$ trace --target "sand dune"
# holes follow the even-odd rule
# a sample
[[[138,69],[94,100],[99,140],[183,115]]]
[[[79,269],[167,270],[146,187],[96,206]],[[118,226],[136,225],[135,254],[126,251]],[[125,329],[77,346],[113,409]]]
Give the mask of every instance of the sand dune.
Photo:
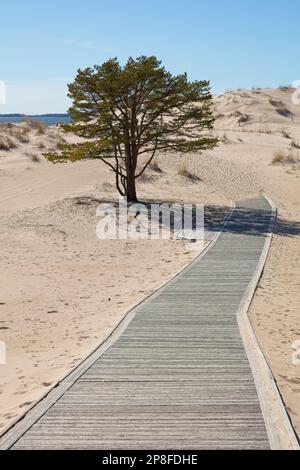
[[[183,241],[101,242],[95,238],[97,200],[117,200],[111,173],[99,162],[85,162],[53,166],[43,159],[42,152],[55,146],[63,136],[57,127],[44,130],[41,135],[37,129],[29,129],[26,143],[10,136],[16,145],[10,150],[0,150],[0,257],[2,266],[0,288],[0,338],[8,342],[8,365],[0,367],[0,426],[4,425],[21,412],[46,389],[105,338],[129,308],[168,279],[190,261],[195,254],[187,251]],[[242,198],[265,191],[279,208],[279,218],[267,266],[250,313],[256,333],[277,380],[293,422],[300,434],[300,368],[292,364],[292,342],[300,338],[299,296],[300,216],[300,171],[297,162],[300,152],[295,144],[300,141],[300,106],[293,105],[291,99],[293,90],[287,88],[230,92],[215,98],[216,123],[214,133],[223,141],[219,147],[200,156],[161,155],[157,160],[162,172],[151,170],[139,184],[139,192],[145,200],[200,202],[212,206],[227,208],[231,200]],[[271,163],[277,151],[293,156],[295,161]],[[183,164],[197,179],[180,176],[178,169]],[[0,145],[7,138],[7,130],[0,128]]]

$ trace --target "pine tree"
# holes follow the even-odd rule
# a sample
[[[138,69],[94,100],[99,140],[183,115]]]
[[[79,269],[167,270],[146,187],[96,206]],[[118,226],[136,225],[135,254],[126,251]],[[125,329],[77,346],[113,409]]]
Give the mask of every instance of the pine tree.
[[[78,71],[74,83],[69,85],[69,96],[73,102],[69,112],[73,122],[63,126],[65,130],[84,138],[83,143],[71,144],[61,144],[58,151],[46,154],[47,158],[54,163],[87,159],[100,159],[114,172],[118,192],[132,202],[137,201],[136,181],[144,172],[158,152],[198,153],[205,149],[211,149],[217,145],[218,140],[204,132],[212,129],[214,120],[211,108],[212,100],[209,81],[199,81],[189,82],[186,74],[174,76],[166,70],[156,58],[142,56],[135,59],[129,58],[125,66],[121,66],[116,58],[111,59],[99,66]],[[144,165],[139,164],[139,160],[143,156]]]

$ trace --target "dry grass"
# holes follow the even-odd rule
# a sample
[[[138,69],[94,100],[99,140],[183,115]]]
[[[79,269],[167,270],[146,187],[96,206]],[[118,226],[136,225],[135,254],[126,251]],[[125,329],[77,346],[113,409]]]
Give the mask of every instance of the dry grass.
[[[246,114],[244,114],[240,116],[238,120],[238,123],[244,123],[249,121],[249,116]]]
[[[226,132],[224,132],[222,137],[221,140],[223,143],[228,143],[229,141],[228,137]]]
[[[281,101],[271,98],[270,97],[269,102],[273,107],[277,108],[284,107],[284,103]]]
[[[138,178],[137,182],[138,181],[142,183],[151,183],[155,181],[155,176],[153,175],[148,175],[146,171]]]
[[[275,152],[273,157],[272,164],[275,165],[279,164],[286,165],[299,165],[300,161],[299,155],[289,152],[287,154],[280,150]]]
[[[260,126],[257,131],[257,133],[261,134],[265,134],[269,135],[273,133],[272,132],[268,126]]]
[[[291,139],[291,137],[289,133],[285,130],[282,131],[282,136],[287,139]]]
[[[269,100],[270,104],[274,107],[277,113],[285,117],[287,117],[291,118],[293,115],[293,113],[285,106],[283,102],[270,98]]]
[[[279,90],[284,91],[290,91],[292,87],[290,86],[292,85],[280,85],[279,88]]]
[[[293,140],[290,145],[291,148],[294,149],[300,149],[300,143]]]
[[[44,135],[46,132],[47,127],[43,122],[36,120],[32,120],[28,118],[24,117],[23,119],[22,117],[22,122],[24,122],[28,128],[34,131],[39,135]]]
[[[0,150],[3,151],[9,151],[17,147],[14,141],[9,137],[5,136],[3,137],[4,136],[0,137]]]
[[[6,132],[7,132],[13,128],[14,127],[18,127],[16,126],[15,125],[11,123],[1,122],[0,125],[0,131],[1,133]]]
[[[54,137],[54,139],[59,139],[56,145],[56,150],[62,150],[64,145],[65,145],[67,141],[66,140],[66,139],[61,136],[56,136],[58,137]]]
[[[194,182],[199,181],[200,181],[200,178],[196,175],[190,172],[186,165],[185,164],[181,164],[178,168],[178,170],[177,172],[179,176],[182,176]]]
[[[272,161],[272,164],[275,165],[280,163],[284,163],[283,162],[285,158],[285,154],[281,151],[276,151],[274,154]]]
[[[288,118],[292,118],[293,114],[288,108],[284,107],[280,108],[276,108],[277,113],[283,116]]]
[[[5,137],[9,136],[11,138],[19,142],[20,143],[28,143],[29,141],[29,129],[25,127],[21,127],[21,126],[10,123],[1,123],[0,128],[0,133],[1,133],[5,135]]]
[[[36,154],[32,153],[26,153],[26,155],[30,160],[33,163],[39,163],[41,162],[41,158]]]
[[[242,112],[237,111],[235,114],[237,118],[238,116],[238,121],[236,122],[240,123],[238,124],[248,122],[250,118],[249,115],[241,113]]]
[[[157,173],[163,173],[163,171],[158,164],[157,161],[153,161],[149,164],[149,168]]]
[[[29,135],[29,129],[20,127],[19,126],[17,130],[15,130],[14,135],[18,141],[22,144],[26,144],[29,143],[30,140]]]

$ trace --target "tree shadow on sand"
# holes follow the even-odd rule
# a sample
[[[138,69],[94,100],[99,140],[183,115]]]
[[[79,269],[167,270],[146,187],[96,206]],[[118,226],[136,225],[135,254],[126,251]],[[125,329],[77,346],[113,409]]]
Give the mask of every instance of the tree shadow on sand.
[[[271,211],[267,210],[247,209],[243,209],[237,208],[234,212],[231,218],[227,222],[225,228],[225,232],[258,236],[266,236],[271,228],[270,224],[271,220]],[[287,237],[294,237],[300,235],[300,222],[285,219],[279,216],[277,216],[273,232],[274,234]]]
[[[132,204],[128,204],[128,208],[137,207],[141,204],[145,209],[144,215],[145,214],[149,224],[152,222],[153,210],[154,205],[158,205],[162,208],[170,208],[169,218],[164,215],[160,210],[158,214],[158,224],[163,228],[170,228],[171,232],[175,232],[176,228],[174,211],[176,212],[175,206],[176,207],[181,209],[182,218],[181,219],[184,228],[185,216],[190,215],[189,220],[191,224],[191,228],[194,230],[199,227],[199,220],[197,220],[199,213],[195,204],[185,203],[174,200],[148,201],[150,200]],[[205,230],[213,232],[214,231],[219,231],[223,226],[224,220],[229,211],[228,207],[207,205],[204,209],[204,222]],[[119,205],[118,201],[94,198],[95,197],[82,196],[73,199],[76,205],[94,207],[96,212],[97,207],[101,206],[113,207],[115,210],[118,217],[119,214]],[[138,209],[136,216],[140,216],[140,212]],[[168,223],[169,220],[170,226]]]
[[[230,210],[229,207],[213,205],[205,205],[204,218],[205,230],[211,232],[219,232],[224,229],[224,232],[257,236],[266,236],[270,229],[271,211],[267,210],[244,208],[237,207],[227,219],[224,227],[224,221]],[[272,233],[286,237],[295,237],[300,235],[300,221],[287,220],[277,215],[276,223]],[[94,206],[96,211],[97,206],[104,204],[113,205],[118,215],[118,201],[108,200],[91,197],[79,197],[74,198],[75,204],[85,206]],[[175,204],[183,208],[184,204],[175,200],[163,200],[159,201],[149,200],[140,202],[147,210],[148,221],[151,222],[151,211],[153,204],[166,205],[171,207]],[[197,214],[196,205],[192,204],[192,227],[194,231],[197,227]],[[174,232],[174,216],[171,210],[170,217],[170,229]],[[159,223],[164,228],[165,220],[161,213],[159,215]],[[184,220],[184,213],[182,210],[182,220]]]

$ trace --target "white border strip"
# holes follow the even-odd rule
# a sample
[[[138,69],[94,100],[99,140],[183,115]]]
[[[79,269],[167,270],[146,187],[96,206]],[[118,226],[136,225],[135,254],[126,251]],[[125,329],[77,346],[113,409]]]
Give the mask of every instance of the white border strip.
[[[207,244],[200,254],[181,270],[171,279],[164,283],[147,297],[137,304],[127,312],[111,333],[92,353],[88,354],[75,369],[65,375],[36,401],[22,414],[0,432],[0,450],[8,450],[41,418],[88,369],[109,349],[121,335],[138,312],[140,306],[148,303],[158,296],[162,289],[176,281],[182,274],[188,270],[203,257],[215,244],[224,230],[225,225],[227,221],[231,216],[236,206],[232,200],[230,203],[230,209],[227,215],[224,219],[220,229]]]
[[[248,312],[264,269],[273,236],[273,232],[277,216],[277,210],[271,200],[264,193],[263,195],[269,203],[272,209],[272,215],[263,251],[258,264],[256,270],[240,304],[237,314],[237,319],[244,345],[252,371],[266,427],[270,443],[271,450],[300,450],[299,442],[285,407],[274,377],[259,345],[251,323],[248,316]]]

